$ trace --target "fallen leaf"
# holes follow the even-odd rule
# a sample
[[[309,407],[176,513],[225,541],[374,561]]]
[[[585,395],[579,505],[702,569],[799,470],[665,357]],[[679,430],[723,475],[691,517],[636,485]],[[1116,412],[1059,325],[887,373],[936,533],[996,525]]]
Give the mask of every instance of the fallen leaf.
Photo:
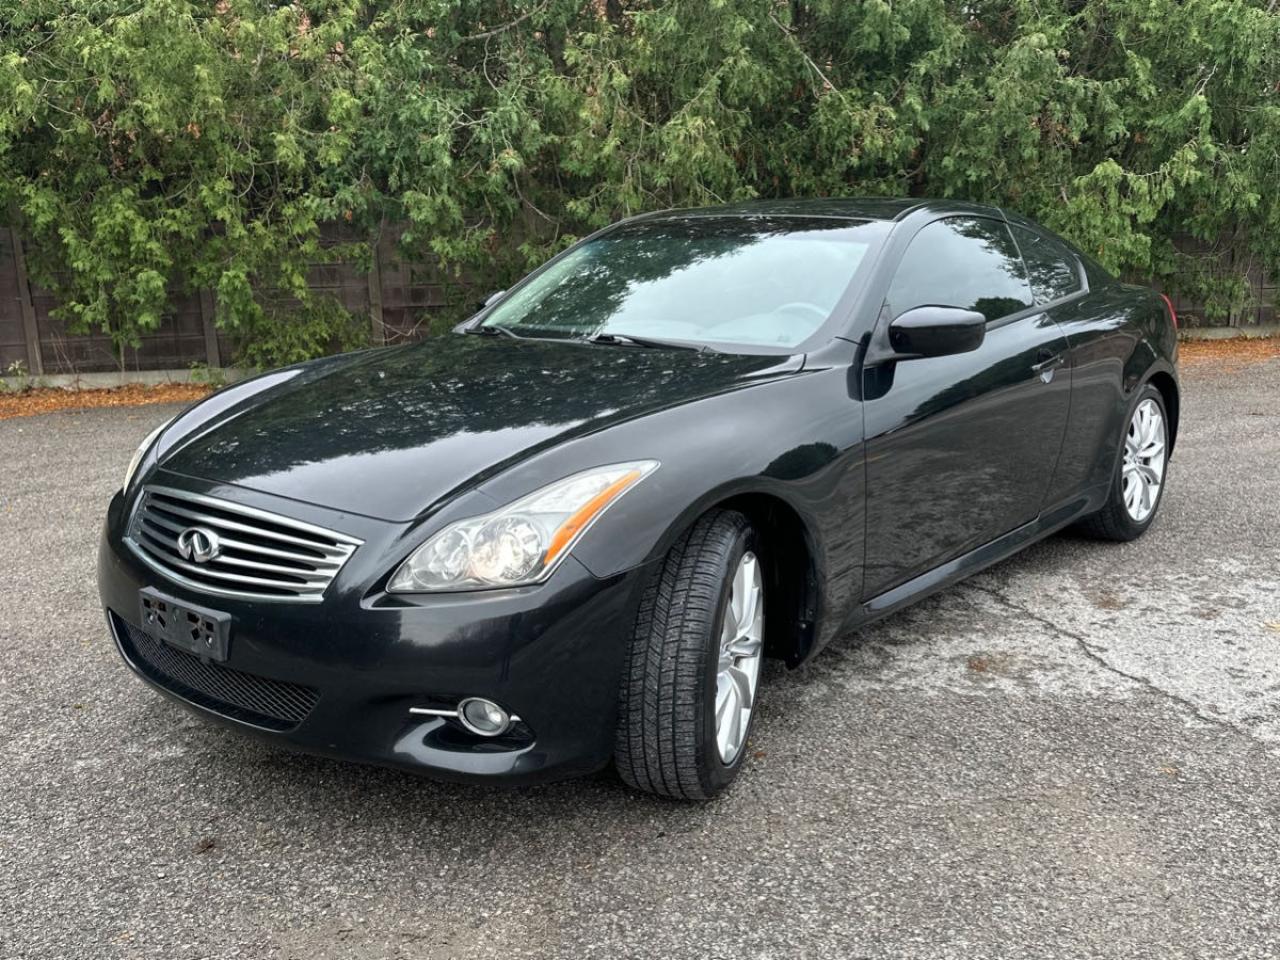
[[[1219,366],[1225,369],[1233,369],[1252,364],[1280,358],[1280,338],[1235,337],[1216,340],[1186,340],[1179,343],[1179,361],[1192,366],[1209,365]]]
[[[165,384],[154,386],[133,384],[124,387],[107,389],[66,390],[58,388],[39,388],[10,393],[0,393],[0,419],[28,416],[63,410],[106,407],[127,407],[158,403],[170,403],[196,400],[208,394],[211,388],[201,384]]]

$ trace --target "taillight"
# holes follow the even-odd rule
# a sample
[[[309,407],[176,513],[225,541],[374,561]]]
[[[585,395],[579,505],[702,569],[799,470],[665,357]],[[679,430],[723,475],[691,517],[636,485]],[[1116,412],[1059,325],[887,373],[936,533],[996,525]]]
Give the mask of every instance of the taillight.
[[[1164,301],[1168,309],[1174,330],[1178,330],[1178,320],[1176,312],[1170,298],[1161,292],[1160,296]]]

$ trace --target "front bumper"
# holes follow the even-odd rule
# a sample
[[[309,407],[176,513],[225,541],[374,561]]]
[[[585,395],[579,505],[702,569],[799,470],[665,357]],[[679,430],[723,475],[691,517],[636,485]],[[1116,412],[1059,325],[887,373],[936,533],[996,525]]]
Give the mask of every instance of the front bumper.
[[[122,541],[127,503],[119,493],[111,503],[98,557],[98,583],[110,630],[123,659],[142,679],[187,707],[228,724],[309,752],[396,767],[446,779],[523,783],[581,775],[604,767],[612,756],[620,672],[645,568],[598,580],[571,556],[546,583],[522,589],[406,598],[371,595],[358,565],[344,581],[345,569],[321,603],[305,605],[209,597],[171,582],[142,564]],[[140,643],[139,589],[150,586],[183,604],[215,609],[231,616],[228,658],[220,665],[165,646]],[[411,714],[412,707],[449,707],[468,695],[491,699],[522,719],[509,734],[492,739],[473,735],[452,720]]]

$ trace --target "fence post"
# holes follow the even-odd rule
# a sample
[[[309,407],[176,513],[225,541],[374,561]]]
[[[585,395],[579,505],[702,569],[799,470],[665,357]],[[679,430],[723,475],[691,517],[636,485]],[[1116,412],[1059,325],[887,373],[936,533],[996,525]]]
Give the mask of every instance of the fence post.
[[[211,368],[217,368],[221,367],[220,349],[213,320],[215,314],[212,290],[202,289],[199,292],[199,303],[206,354],[206,363]]]
[[[40,345],[38,326],[31,297],[22,239],[16,230],[11,227],[10,231],[13,251],[19,303],[28,358],[28,368],[32,376],[38,377],[44,375],[44,369]]]
[[[371,264],[367,279],[368,298],[373,344],[377,346],[386,345],[386,336],[383,315],[382,286],[380,256],[381,230],[378,231],[373,247]]]

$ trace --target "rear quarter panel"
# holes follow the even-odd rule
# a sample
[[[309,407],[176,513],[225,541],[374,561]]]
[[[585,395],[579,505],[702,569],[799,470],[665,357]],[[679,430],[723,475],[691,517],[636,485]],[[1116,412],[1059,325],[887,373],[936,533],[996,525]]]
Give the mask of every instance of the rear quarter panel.
[[[1089,491],[1097,499],[1104,496],[1110,482],[1134,395],[1156,372],[1167,372],[1176,379],[1177,338],[1163,300],[1149,288],[1111,282],[1094,289],[1080,299],[1054,309],[1051,314],[1068,338],[1071,361],[1072,397],[1061,455],[1046,503],[1052,505]]]

